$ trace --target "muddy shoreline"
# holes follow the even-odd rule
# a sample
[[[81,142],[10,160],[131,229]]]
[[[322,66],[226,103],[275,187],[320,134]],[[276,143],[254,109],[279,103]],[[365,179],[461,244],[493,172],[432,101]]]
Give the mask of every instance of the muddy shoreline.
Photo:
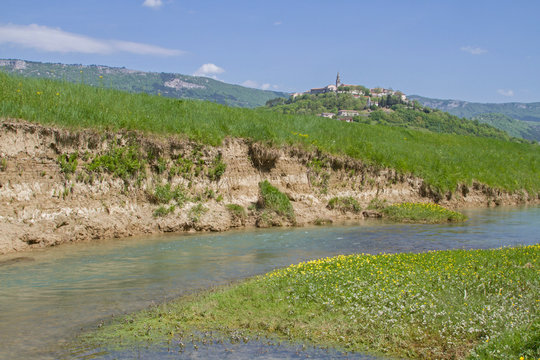
[[[367,210],[356,213],[327,209],[328,200],[335,197],[354,197],[364,210],[374,198],[389,202],[435,202],[451,208],[538,204],[540,199],[526,194],[511,194],[482,185],[462,186],[455,193],[441,194],[432,189],[419,178],[392,170],[367,165],[358,160],[304,151],[294,147],[272,148],[242,139],[227,139],[218,147],[205,146],[177,137],[162,137],[134,132],[114,132],[87,130],[69,130],[11,119],[0,122],[0,228],[0,255],[65,243],[173,232],[220,231],[238,228],[278,226],[295,226],[352,220],[358,221],[378,214]],[[295,221],[277,216],[269,217],[254,206],[259,199],[259,182],[266,180],[288,196],[294,209]],[[125,174],[110,168],[117,149],[134,149],[139,159],[125,158],[132,162],[140,159],[136,172]],[[164,186],[182,190],[183,202],[162,204],[156,203],[155,190]],[[245,213],[231,212],[230,204],[241,205]],[[156,212],[162,206],[168,213],[156,216]],[[105,164],[96,170],[97,160]]]

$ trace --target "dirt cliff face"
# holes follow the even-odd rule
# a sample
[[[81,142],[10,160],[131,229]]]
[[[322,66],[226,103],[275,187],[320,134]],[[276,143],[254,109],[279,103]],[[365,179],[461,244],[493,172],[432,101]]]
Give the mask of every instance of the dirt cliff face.
[[[210,147],[173,137],[167,138],[131,132],[114,133],[85,130],[76,131],[43,126],[22,121],[2,120],[0,127],[0,254],[70,242],[164,232],[193,231],[222,231],[232,228],[250,226],[284,226],[344,220],[358,220],[370,216],[369,212],[343,212],[326,208],[330,199],[336,197],[354,197],[365,210],[371,200],[377,198],[390,203],[408,201],[420,202],[435,201],[451,207],[467,205],[514,204],[528,201],[523,197],[495,191],[481,185],[460,188],[457,193],[441,195],[426,186],[421,179],[364,164],[360,161],[307,152],[294,148],[271,148],[242,139],[227,139],[220,147]],[[262,211],[256,207],[260,197],[259,182],[267,180],[290,198],[295,214],[295,221]]]

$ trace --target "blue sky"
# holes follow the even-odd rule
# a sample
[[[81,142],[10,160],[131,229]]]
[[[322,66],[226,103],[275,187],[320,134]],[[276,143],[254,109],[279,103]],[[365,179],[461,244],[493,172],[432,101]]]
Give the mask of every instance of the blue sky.
[[[91,1],[53,0],[2,0],[0,6],[0,58],[19,58],[36,61],[110,65],[142,70],[211,76],[226,82],[261,88],[294,92],[325,85],[334,82],[337,70],[341,73],[343,82],[364,85],[369,87],[382,86],[401,90],[408,94],[483,102],[540,102],[540,1],[484,1],[392,0],[380,1],[256,0],[220,1],[192,0],[95,0]]]

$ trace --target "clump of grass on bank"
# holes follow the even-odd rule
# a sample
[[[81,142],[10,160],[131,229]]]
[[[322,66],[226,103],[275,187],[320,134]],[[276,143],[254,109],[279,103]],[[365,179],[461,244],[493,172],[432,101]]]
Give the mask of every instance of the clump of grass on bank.
[[[447,209],[437,204],[431,203],[399,203],[383,207],[380,211],[393,221],[404,222],[439,223],[444,222],[458,222],[465,221],[466,217],[461,213]]]
[[[280,216],[286,217],[289,221],[294,222],[295,218],[294,210],[290,202],[289,198],[275,187],[270,184],[267,180],[265,180],[259,183],[260,194],[258,206],[264,211],[270,211],[275,213]]]
[[[7,167],[7,165],[8,163],[6,158],[0,157],[0,172],[6,171]]]
[[[177,205],[181,207],[187,200],[187,196],[183,187],[180,184],[173,188],[170,183],[163,185],[158,184],[152,191],[148,192],[148,195],[151,201],[156,204],[169,204],[173,199]]]
[[[343,213],[351,212],[354,213],[358,213],[362,210],[360,205],[357,200],[352,197],[335,197],[330,199],[326,207],[331,210],[337,210]]]
[[[248,334],[274,335],[295,340],[306,340],[322,346],[330,345],[353,351],[380,353],[401,357],[427,359],[460,359],[469,356],[475,359],[537,358],[540,280],[539,273],[540,245],[489,250],[455,250],[439,252],[340,256],[310,261],[287,267],[227,288],[186,298],[129,316],[85,337],[86,342],[104,344],[127,344],[133,341],[162,341],[186,332],[214,330],[231,333],[240,330]]]
[[[145,177],[145,166],[146,162],[138,147],[134,145],[126,147],[119,147],[113,148],[103,155],[97,156],[86,165],[86,169],[90,172],[100,173],[105,172],[122,179],[127,183],[131,179],[138,177],[140,180]]]
[[[78,159],[78,155],[77,153],[73,153],[69,155],[63,154],[59,156],[58,155],[57,161],[60,167],[61,172],[64,173],[67,178],[68,178],[73,174],[74,174],[77,168],[78,162],[77,157]]]
[[[200,220],[201,216],[208,212],[208,208],[203,205],[204,204],[199,203],[191,207],[188,213],[190,219],[193,223],[197,223]]]
[[[161,134],[182,134],[193,140],[210,145],[219,145],[226,136],[250,139],[277,146],[291,145],[332,154],[345,155],[379,166],[393,168],[401,172],[410,173],[422,178],[440,192],[455,191],[460,183],[470,185],[476,181],[492,187],[513,191],[527,190],[531,195],[540,192],[540,146],[479,137],[432,133],[381,125],[352,124],[311,116],[288,115],[262,110],[232,108],[207,102],[173,99],[143,94],[136,94],[101,88],[40,79],[21,78],[0,73],[0,117],[19,118],[40,123],[64,126],[116,130],[121,129],[138,130]],[[222,169],[218,169],[212,176],[217,178]]]
[[[162,205],[153,211],[153,215],[155,218],[160,217],[164,217],[175,212],[176,207],[177,206],[173,205],[167,207]]]
[[[247,213],[245,209],[245,208],[240,205],[236,204],[227,204],[226,207],[229,212],[236,218],[243,220],[247,217]]]

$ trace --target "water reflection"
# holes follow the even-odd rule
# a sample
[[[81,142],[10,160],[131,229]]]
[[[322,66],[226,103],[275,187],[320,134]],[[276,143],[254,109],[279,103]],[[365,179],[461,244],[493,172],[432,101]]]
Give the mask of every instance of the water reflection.
[[[456,248],[489,248],[510,245],[538,243],[540,239],[540,207],[524,209],[497,209],[468,211],[470,220],[463,224],[441,225],[398,225],[379,222],[368,222],[359,226],[340,226],[240,231],[217,234],[164,236],[147,238],[103,241],[63,246],[24,254],[28,261],[13,260],[22,255],[0,256],[0,359],[27,358],[55,358],[60,345],[80,329],[112,315],[131,311],[184,294],[237,279],[258,274],[299,261],[338,254],[392,252],[415,252]]]
[[[350,353],[346,353],[330,349],[323,349],[315,347],[284,343],[279,344],[260,341],[250,341],[246,343],[238,343],[232,344],[227,342],[223,343],[217,342],[209,344],[189,344],[180,350],[173,344],[167,346],[146,348],[142,346],[139,348],[120,351],[109,351],[100,349],[96,349],[90,352],[83,351],[76,355],[77,358],[83,358],[90,354],[102,360],[123,359],[158,359],[162,360],[177,359],[226,359],[243,360],[260,359],[264,360],[285,359],[341,359],[372,360],[376,357],[362,354]]]

